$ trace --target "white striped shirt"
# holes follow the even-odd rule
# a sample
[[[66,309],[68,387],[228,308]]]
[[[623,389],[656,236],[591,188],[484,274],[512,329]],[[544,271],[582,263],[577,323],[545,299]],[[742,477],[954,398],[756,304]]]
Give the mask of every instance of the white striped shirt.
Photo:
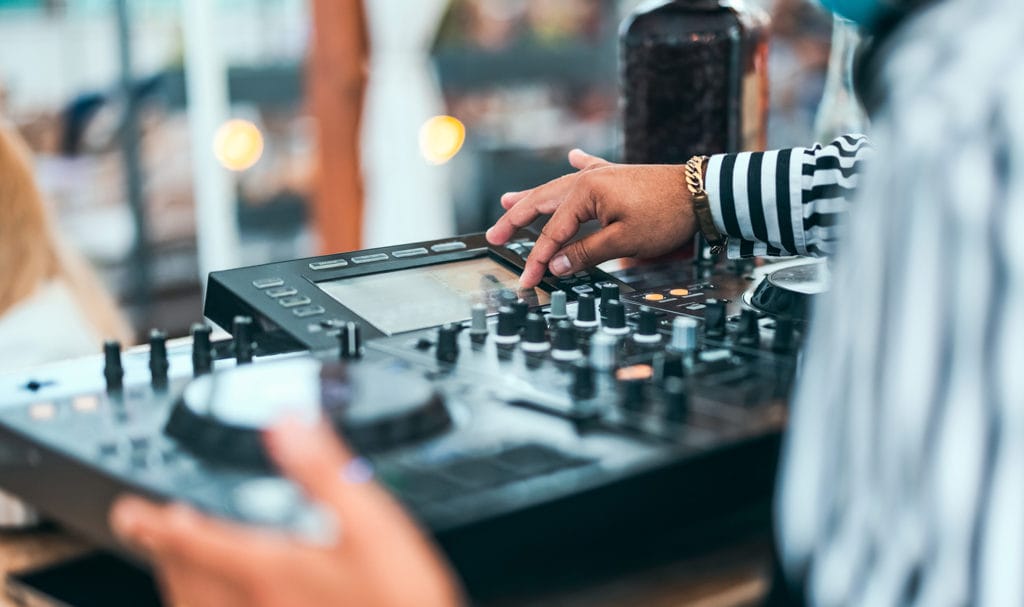
[[[861,137],[842,138],[827,146],[770,153],[713,157],[708,168],[709,193],[719,229],[733,237],[732,254],[835,254],[832,289],[817,308],[794,400],[779,485],[777,530],[784,569],[814,605],[1024,605],[1024,60],[1024,7],[1019,0],[946,0],[902,25],[887,47],[881,79],[888,101],[876,115],[871,139],[879,152],[865,172],[860,169],[868,148]]]

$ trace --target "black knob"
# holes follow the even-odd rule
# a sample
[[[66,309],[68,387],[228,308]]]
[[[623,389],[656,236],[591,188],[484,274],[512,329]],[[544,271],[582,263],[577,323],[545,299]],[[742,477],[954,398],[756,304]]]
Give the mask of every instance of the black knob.
[[[359,324],[354,322],[346,322],[341,328],[338,335],[339,345],[339,358],[346,360],[359,359],[362,355],[362,345],[361,328]]]
[[[646,383],[644,380],[636,379],[628,379],[620,382],[620,386],[622,402],[623,407],[629,411],[640,412],[644,410],[647,404],[645,391]]]
[[[641,306],[637,321],[637,330],[633,337],[637,342],[656,342],[661,340],[657,330],[658,326],[658,317],[657,312],[646,306]]]
[[[573,378],[571,386],[571,395],[576,400],[586,400],[594,397],[596,389],[595,386],[594,369],[585,361],[578,361],[573,367]]]
[[[454,363],[458,360],[459,352],[458,338],[459,332],[459,326],[455,324],[446,324],[438,329],[438,333],[436,351],[436,357],[438,361],[446,363]]]
[[[525,351],[532,352],[545,352],[551,348],[547,335],[547,324],[544,318],[537,314],[529,314],[526,319],[525,324],[525,328],[524,341],[522,346]]]
[[[120,342],[113,340],[109,340],[104,343],[103,349],[104,351],[104,375],[108,391],[119,391],[123,386],[123,380],[124,372],[121,357],[121,346]]]
[[[772,345],[772,352],[779,354],[791,354],[796,348],[796,336],[795,323],[793,319],[789,317],[781,317],[776,320],[776,325]]]
[[[233,321],[233,344],[236,363],[240,365],[251,363],[253,359],[253,336],[254,330],[252,318],[247,316],[236,316]]]
[[[687,391],[685,382],[681,379],[676,377],[672,377],[667,380],[664,387],[665,407],[665,416],[667,420],[678,423],[683,421],[687,418],[689,411],[689,395]]]
[[[211,330],[209,326],[201,323],[195,323],[191,329],[191,333],[193,341],[192,346],[192,353],[193,375],[197,377],[211,372],[213,367],[213,352],[211,340]]]
[[[759,316],[756,311],[750,309],[746,309],[742,311],[736,338],[736,345],[744,347],[754,349],[758,348],[760,344],[760,330],[758,322]]]
[[[705,325],[705,336],[710,339],[715,340],[719,340],[724,339],[726,331],[726,309],[725,302],[715,299],[708,299],[705,303],[706,307],[704,311]]]
[[[166,345],[166,334],[159,330],[153,329],[150,334],[149,340],[150,352],[149,365],[151,373],[151,380],[154,386],[166,386],[168,375],[169,364]]]
[[[617,284],[611,283],[603,283],[601,286],[601,294],[600,311],[602,316],[606,315],[609,303],[613,301],[620,302],[620,288]]]
[[[663,383],[673,378],[679,379],[685,377],[685,370],[684,359],[681,354],[676,352],[667,351],[658,355],[655,361],[655,368],[658,376]]]
[[[515,310],[509,306],[504,306],[499,309],[496,335],[495,339],[496,343],[505,344],[515,343],[519,341],[519,325],[517,321]]]
[[[578,347],[576,330],[572,324],[567,321],[561,321],[556,325],[554,339],[554,350],[552,353],[552,357],[557,360],[565,361],[572,360],[579,358],[581,354]]]
[[[606,316],[604,326],[605,331],[612,334],[619,335],[628,333],[629,329],[626,323],[625,312],[625,307],[617,298],[609,301],[605,304],[604,311]]]
[[[525,326],[526,319],[529,313],[529,304],[523,300],[519,300],[511,305],[514,312],[515,320],[518,329],[524,328]]]
[[[596,327],[598,324],[594,295],[587,293],[578,296],[578,306],[575,324],[578,327],[585,328]]]

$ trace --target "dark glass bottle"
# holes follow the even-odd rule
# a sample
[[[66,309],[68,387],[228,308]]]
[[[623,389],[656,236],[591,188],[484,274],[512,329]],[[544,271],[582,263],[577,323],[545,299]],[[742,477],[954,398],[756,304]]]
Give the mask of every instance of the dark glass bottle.
[[[624,135],[624,161],[628,163],[684,163],[694,155],[762,149],[766,146],[768,18],[762,11],[749,9],[742,0],[666,0],[645,3],[627,18],[621,29],[621,41]]]

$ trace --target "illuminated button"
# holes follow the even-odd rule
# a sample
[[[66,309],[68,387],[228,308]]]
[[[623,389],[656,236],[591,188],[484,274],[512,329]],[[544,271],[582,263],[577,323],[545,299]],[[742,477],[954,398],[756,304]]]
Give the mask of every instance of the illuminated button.
[[[381,253],[377,254],[373,254],[355,257],[350,260],[356,264],[361,264],[377,262],[384,261],[390,259],[389,255],[385,253]]]
[[[616,378],[620,381],[639,381],[651,379],[653,376],[653,366],[641,364],[621,368],[616,371]]]
[[[32,419],[40,421],[48,421],[53,419],[56,415],[57,410],[55,405],[50,402],[40,402],[32,405],[29,410],[29,414]]]
[[[252,285],[258,289],[267,289],[282,286],[284,283],[283,279],[275,277],[269,277],[252,281]]]
[[[436,253],[452,252],[453,251],[463,250],[467,248],[467,244],[465,242],[457,241],[452,241],[454,242],[442,243],[431,246],[431,250]]]
[[[664,295],[656,293],[651,293],[644,296],[644,299],[648,301],[661,301],[665,299]]]
[[[292,311],[294,315],[300,318],[307,318],[325,313],[325,309],[320,306],[307,306],[305,307],[297,308]]]
[[[346,267],[349,263],[343,259],[336,259],[334,260],[313,262],[309,264],[309,268],[314,271],[323,271]]]
[[[302,296],[294,296],[280,299],[279,304],[286,308],[292,308],[309,304],[311,301],[308,297]]]
[[[684,297],[690,294],[689,289],[678,288],[676,289],[672,289],[669,293],[673,296],[680,297]]]
[[[99,400],[96,396],[90,395],[83,395],[75,398],[72,402],[72,406],[75,411],[86,413],[95,412],[99,407]]]
[[[413,249],[409,249],[392,252],[392,257],[397,258],[404,258],[415,257],[424,255],[428,254],[428,250],[425,248],[417,248]]]
[[[266,291],[266,295],[272,298],[280,298],[295,295],[299,292],[295,289],[290,287],[280,287],[276,288],[273,288]]]

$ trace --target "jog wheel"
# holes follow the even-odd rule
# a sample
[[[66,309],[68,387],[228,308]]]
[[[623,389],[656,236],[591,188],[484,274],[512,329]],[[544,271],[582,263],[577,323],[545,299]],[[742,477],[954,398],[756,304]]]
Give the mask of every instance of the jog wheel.
[[[322,414],[330,420],[339,433],[360,452],[381,452],[433,437],[447,430],[453,424],[443,400],[428,381],[405,368],[326,363],[310,358],[299,358],[280,362],[244,366],[197,378],[188,385],[174,407],[165,427],[165,433],[181,443],[183,447],[210,461],[243,468],[268,470],[272,467],[264,451],[261,433],[277,421],[289,415],[311,420]]]
[[[755,290],[750,302],[755,308],[775,317],[787,317],[806,322],[814,300],[830,288],[831,279],[826,260],[816,260],[810,262],[787,267],[768,274]]]

